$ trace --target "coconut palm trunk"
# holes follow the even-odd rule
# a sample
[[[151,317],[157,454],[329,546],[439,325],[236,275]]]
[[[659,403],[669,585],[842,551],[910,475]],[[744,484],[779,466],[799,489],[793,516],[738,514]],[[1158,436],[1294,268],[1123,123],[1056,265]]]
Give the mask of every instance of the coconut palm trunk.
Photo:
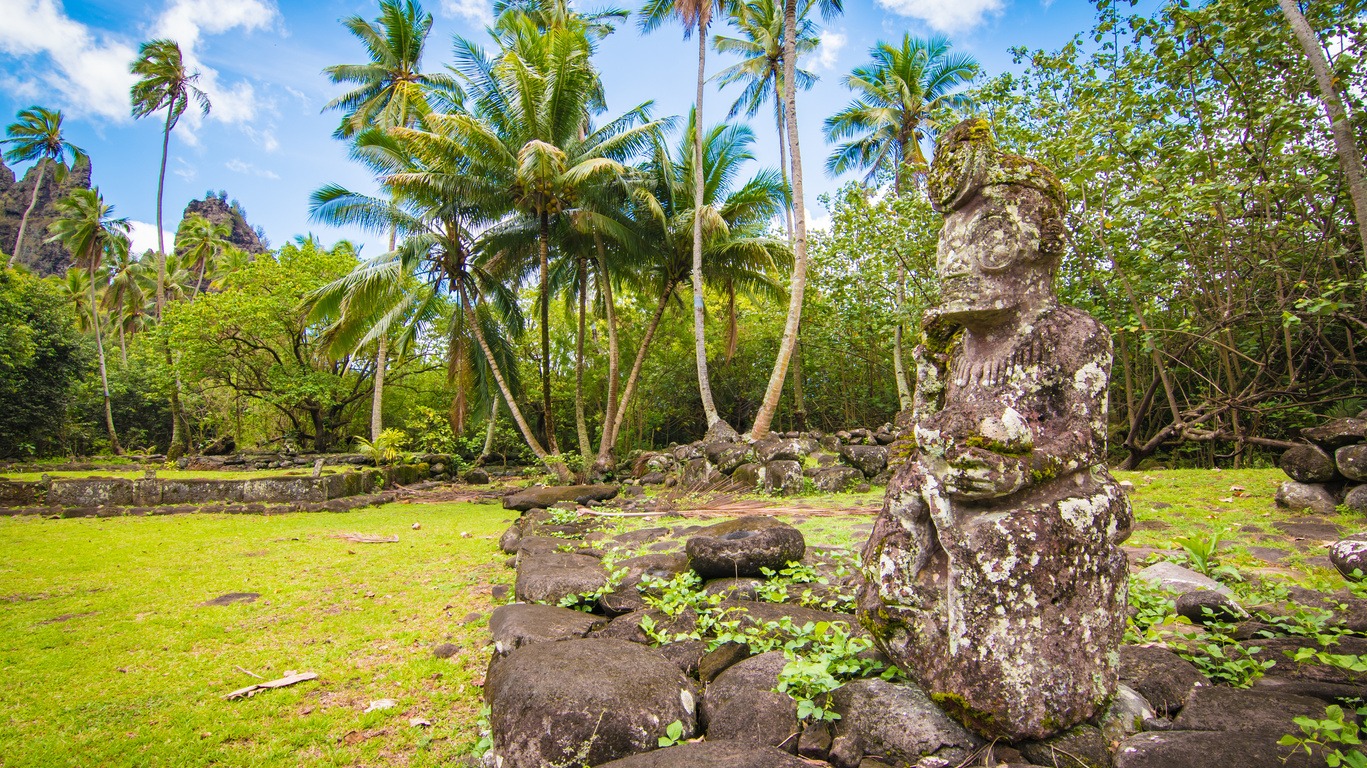
[[[1354,208],[1362,244],[1367,250],[1367,181],[1361,154],[1358,149],[1353,131],[1318,36],[1301,12],[1296,0],[1277,0],[1308,60],[1318,86],[1322,106],[1330,122],[1335,149],[1346,178]]]
[[[113,421],[105,355],[102,337],[99,312],[96,302],[95,280],[96,272],[94,267],[95,257],[91,255],[90,286],[90,308],[98,355],[98,360],[101,379],[106,424],[110,442],[110,449],[116,455],[122,455],[123,451],[120,446]]]
[[[783,87],[785,95],[785,120],[788,139],[789,158],[792,170],[792,197],[794,232],[793,245],[794,262],[790,285],[790,301],[782,339],[773,371],[762,402],[750,434],[752,438],[759,439],[767,435],[778,405],[793,349],[796,342],[805,291],[807,262],[805,209],[796,106],[795,71],[796,27],[796,0],[786,0],[784,14],[783,75]]]
[[[702,119],[705,77],[706,43],[706,24],[700,20],[698,32],[699,43],[696,98],[694,149],[695,201],[694,207],[692,276],[693,298],[693,316],[697,373],[704,414],[708,428],[720,420],[713,400],[707,366],[705,335],[705,314],[702,263],[703,234],[702,219],[705,196]]]
[[[895,292],[895,310],[898,318],[894,328],[893,351],[894,370],[900,409],[904,411],[912,408],[912,398],[903,351],[904,329],[903,315],[906,298],[906,270],[904,265],[898,264]]]
[[[163,144],[158,183],[156,219],[157,226],[158,254],[157,264],[158,268],[158,274],[156,288],[156,306],[157,320],[161,319],[166,297],[165,283],[166,277],[166,254],[164,242],[163,211],[164,182],[169,149],[169,137],[173,124],[173,107],[168,106],[163,135]]]
[[[551,457],[536,438],[524,418],[493,354],[484,336],[463,282],[456,280],[460,302],[468,323],[484,356],[492,374],[509,408],[515,422],[534,455],[545,463],[555,472],[562,482],[569,483],[573,479],[563,461],[548,461]]]
[[[662,293],[655,312],[642,340],[626,382],[620,403],[618,405],[610,439],[600,449],[598,462],[605,462],[617,443],[620,425],[625,418],[626,412],[636,388],[647,352],[660,323],[675,285],[670,282]]]
[[[595,236],[598,251],[597,274],[600,291],[604,304],[605,316],[608,328],[608,344],[609,348],[607,405],[604,414],[604,421],[600,435],[598,461],[595,466],[600,472],[607,468],[606,456],[611,447],[608,444],[615,427],[619,393],[620,352],[613,293],[601,237]]]
[[[586,424],[583,382],[584,374],[584,348],[586,329],[587,279],[586,259],[581,256],[578,260],[578,322],[576,344],[575,418],[580,454],[585,460],[593,451]]]
[[[372,400],[372,406],[370,423],[371,441],[378,440],[383,429],[382,418],[383,391],[388,353],[388,343],[387,334],[380,334],[377,344]]]
[[[30,201],[21,219],[13,252],[7,265],[13,267],[19,257],[25,234],[27,224],[31,214],[35,207],[44,178],[47,164],[40,160],[38,164],[38,175]]]
[[[559,454],[556,438],[551,402],[549,319],[549,214],[543,209],[539,214],[540,233],[539,238],[539,280],[541,351],[542,355],[541,368],[542,402],[546,439],[546,443],[551,454]]]
[[[491,406],[490,413],[486,430],[486,439],[481,453],[476,462],[476,466],[482,465],[492,453],[499,407],[499,400],[497,396],[491,397]]]

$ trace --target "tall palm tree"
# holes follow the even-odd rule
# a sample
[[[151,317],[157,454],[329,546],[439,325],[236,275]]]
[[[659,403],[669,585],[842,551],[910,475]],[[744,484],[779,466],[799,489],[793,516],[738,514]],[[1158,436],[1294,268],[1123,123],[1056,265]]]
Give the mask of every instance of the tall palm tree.
[[[183,220],[176,237],[176,248],[185,267],[196,274],[196,280],[191,299],[203,290],[206,273],[211,277],[217,271],[219,260],[234,248],[230,240],[232,226],[230,220],[216,223],[198,214],[192,214]]]
[[[366,131],[412,125],[430,111],[429,92],[459,92],[450,75],[422,73],[421,62],[434,18],[414,0],[381,0],[379,18],[372,22],[357,16],[346,18],[342,24],[365,45],[368,61],[362,64],[334,65],[323,70],[333,83],[347,83],[356,86],[325,105],[324,110],[339,109],[344,115],[333,137],[354,140]],[[371,416],[371,441],[377,440],[383,428],[382,410],[389,338],[381,334],[376,343]],[[394,251],[397,241],[397,230],[390,228],[389,249]]]
[[[7,127],[7,138],[0,143],[12,145],[4,154],[5,159],[12,162],[38,161],[38,174],[29,203],[20,220],[20,225],[8,266],[13,267],[20,255],[29,218],[36,205],[40,190],[49,164],[55,165],[54,176],[59,182],[67,167],[63,161],[68,158],[72,165],[87,156],[84,150],[65,140],[62,134],[63,113],[37,106],[33,106],[18,113],[16,122]]]
[[[701,118],[703,111],[707,33],[714,11],[724,6],[722,0],[647,0],[641,12],[640,28],[644,32],[653,31],[668,20],[675,19],[681,23],[686,39],[696,32],[698,36],[698,57],[695,111],[694,167],[703,166],[702,152],[704,143]],[[709,433],[720,420],[711,390],[706,358],[703,265],[703,234],[701,217],[694,221],[691,280],[693,289],[693,314],[695,357],[700,393]],[[694,193],[694,208],[703,209],[705,195],[702,176],[697,175]],[[717,435],[732,432],[727,424],[716,429]]]
[[[948,38],[939,35],[925,40],[906,33],[898,47],[880,41],[870,51],[872,62],[856,68],[845,80],[845,85],[857,94],[853,103],[825,120],[825,132],[829,141],[843,141],[830,156],[825,166],[831,175],[854,169],[868,170],[867,180],[891,174],[895,193],[900,196],[905,190],[908,172],[922,175],[928,166],[922,143],[933,142],[939,127],[935,119],[943,112],[961,112],[970,105],[970,97],[963,89],[977,74],[980,66],[971,55],[953,53]],[[902,316],[905,299],[906,267],[899,264],[896,291],[897,323],[894,328],[893,353],[900,407],[904,410],[912,406],[912,396],[902,350],[905,327]]]
[[[427,131],[399,132],[413,142],[417,157],[447,154],[464,166],[465,175],[443,181],[459,185],[449,191],[480,207],[491,220],[504,222],[494,232],[505,275],[513,273],[517,258],[534,252],[540,312],[542,403],[549,454],[559,455],[551,404],[549,324],[550,266],[553,224],[571,212],[593,207],[586,203],[625,182],[628,160],[647,146],[662,122],[649,120],[647,103],[598,127],[588,123],[599,78],[590,61],[591,44],[582,26],[555,27],[542,31],[531,19],[513,20],[501,40],[507,46],[497,58],[487,57],[479,47],[458,39],[456,57],[468,110],[450,115],[433,115]],[[534,245],[535,251],[507,245],[526,235]]]
[[[127,351],[126,336],[140,329],[144,316],[144,309],[147,298],[143,289],[143,275],[147,270],[144,262],[131,253],[129,248],[113,248],[107,256],[105,267],[108,272],[108,283],[101,296],[101,305],[111,318],[117,319],[122,362],[127,363]]]
[[[794,258],[789,290],[789,305],[783,334],[771,376],[750,433],[751,439],[759,439],[767,435],[778,405],[790,361],[797,343],[806,285],[807,247],[804,188],[798,127],[796,93],[796,74],[798,14],[797,8],[798,0],[785,0],[784,8],[783,85],[785,92],[785,124],[788,136],[794,228],[793,247]],[[829,18],[843,11],[841,0],[817,0],[823,17]]]
[[[714,38],[714,46],[718,52],[738,55],[742,60],[716,74],[720,87],[742,82],[745,86],[726,117],[732,119],[743,111],[747,117],[754,117],[771,98],[779,144],[780,171],[786,187],[788,183],[787,154],[783,94],[783,10],[776,0],[752,0],[733,6],[730,20],[740,33],[741,37],[719,35]],[[806,16],[816,0],[807,0],[800,10],[797,49],[799,57],[815,50],[820,45],[815,23]],[[817,80],[816,75],[805,69],[796,69],[797,85],[803,90],[809,90]],[[785,221],[790,241],[793,235],[793,224],[790,207],[785,205]]]
[[[165,304],[166,252],[164,241],[163,208],[164,183],[169,147],[169,135],[193,99],[203,115],[207,115],[211,107],[208,95],[198,87],[199,73],[186,71],[180,46],[174,41],[166,39],[155,39],[141,44],[138,56],[131,66],[131,73],[140,77],[130,90],[133,117],[139,119],[165,109],[163,143],[157,197],[158,277],[156,299],[156,311],[159,320]]]
[[[739,184],[742,167],[753,160],[754,132],[742,125],[716,125],[704,133],[703,174],[696,173],[694,138],[698,132],[689,124],[672,151],[662,139],[656,142],[644,169],[645,180],[635,195],[634,219],[642,241],[630,244],[638,251],[638,269],[631,279],[637,289],[656,295],[657,303],[634,360],[619,403],[612,432],[600,446],[598,464],[607,465],[618,438],[617,430],[628,410],[650,345],[668,304],[692,272],[692,231],[700,219],[704,230],[703,280],[717,288],[730,285],[753,294],[782,299],[783,289],[768,277],[768,272],[791,264],[791,253],[783,242],[766,236],[770,221],[781,211],[787,196],[779,172],[764,170]],[[694,206],[696,179],[703,178],[704,203],[700,209]]]
[[[105,415],[111,450],[117,455],[122,453],[112,417],[108,380],[100,323],[100,315],[96,299],[96,276],[107,251],[121,239],[126,240],[129,226],[127,218],[112,218],[113,207],[106,205],[97,189],[80,189],[56,203],[57,218],[49,227],[51,241],[59,241],[72,254],[76,265],[89,272],[89,306],[98,354],[103,394]],[[126,252],[126,242],[122,246]]]

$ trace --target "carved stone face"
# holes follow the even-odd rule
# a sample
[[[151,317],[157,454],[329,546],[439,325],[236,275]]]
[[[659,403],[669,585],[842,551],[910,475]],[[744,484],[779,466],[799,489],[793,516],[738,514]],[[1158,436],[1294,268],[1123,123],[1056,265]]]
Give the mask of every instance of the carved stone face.
[[[995,185],[984,188],[964,205],[946,216],[937,251],[937,272],[941,282],[942,314],[963,319],[984,318],[1038,302],[1038,288],[1046,287],[1051,278],[1049,265],[1040,259],[1041,232],[1038,224],[1040,211],[1045,207],[1045,195],[1029,187]]]

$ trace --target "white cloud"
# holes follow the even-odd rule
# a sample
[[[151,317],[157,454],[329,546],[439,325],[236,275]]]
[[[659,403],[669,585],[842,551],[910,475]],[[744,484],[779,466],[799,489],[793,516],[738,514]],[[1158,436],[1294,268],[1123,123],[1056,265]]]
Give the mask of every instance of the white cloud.
[[[448,17],[456,17],[480,24],[490,24],[493,20],[491,5],[487,0],[441,0],[440,6],[442,14]]]
[[[848,41],[847,35],[830,29],[822,31],[819,44],[815,53],[818,68],[825,70],[831,70],[835,68],[840,51],[844,48]]]
[[[243,161],[238,158],[235,158],[224,163],[226,168],[237,173],[275,180],[280,178],[276,173],[267,169],[258,168],[257,166]]]
[[[979,25],[987,16],[1000,14],[1003,9],[1003,0],[877,0],[878,5],[893,13],[922,20],[933,29],[944,33],[965,31]]]
[[[149,250],[156,252],[158,246],[157,237],[157,228],[155,224],[133,220],[130,224],[130,249],[132,253],[141,254]],[[163,238],[168,252],[173,250],[175,237],[172,231],[163,230]]]
[[[197,176],[197,169],[180,157],[175,157],[174,160],[176,164],[172,169],[172,173],[188,182],[193,181]]]
[[[274,134],[273,126],[261,129],[257,129],[249,125],[245,125],[241,128],[251,141],[261,147],[267,152],[275,152],[279,147],[279,143]]]
[[[804,208],[806,216],[806,228],[809,233],[815,230],[820,230],[829,231],[832,224],[832,218],[829,212],[813,215],[811,208]]]
[[[254,89],[250,82],[240,81],[231,85],[220,83],[218,71],[203,64],[198,56],[197,47],[204,35],[214,35],[236,30],[247,32],[269,28],[276,20],[278,13],[274,5],[266,0],[173,0],[153,25],[152,36],[168,38],[179,42],[187,69],[199,71],[200,76],[198,86],[207,93],[211,102],[211,118],[226,123],[246,124],[256,116],[257,104]],[[192,132],[203,122],[199,112],[193,108],[188,110],[184,118]],[[193,137],[185,136],[192,144]]]
[[[59,93],[61,106],[74,115],[92,115],[121,121],[131,119],[128,94],[134,79],[127,69],[137,52],[131,46],[103,35],[99,35],[67,16],[58,0],[4,0],[4,21],[0,25],[0,52],[19,57],[49,56],[56,72],[40,64],[35,70],[45,73],[6,82],[5,87],[18,94]]]

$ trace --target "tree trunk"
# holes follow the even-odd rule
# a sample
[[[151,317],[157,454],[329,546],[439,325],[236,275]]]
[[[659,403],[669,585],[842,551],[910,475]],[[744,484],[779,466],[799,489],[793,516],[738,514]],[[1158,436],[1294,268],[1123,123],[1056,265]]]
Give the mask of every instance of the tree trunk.
[[[800,322],[805,290],[807,265],[805,208],[796,105],[795,77],[796,19],[796,0],[785,0],[783,54],[786,111],[785,118],[792,175],[792,191],[794,234],[793,246],[794,262],[790,285],[790,302],[783,336],[773,371],[761,406],[749,436],[758,440],[767,434],[778,405]]]
[[[127,352],[124,323],[122,316],[124,308],[120,307],[120,316],[118,325],[121,356],[122,363],[127,366]]]
[[[549,216],[544,210],[539,213],[540,222],[539,253],[539,276],[541,348],[542,357],[541,368],[542,403],[547,446],[551,454],[559,454],[556,438],[551,402],[549,322]]]
[[[903,316],[905,304],[906,269],[904,265],[899,264],[897,273],[896,296],[896,304],[897,322],[894,328],[893,351],[894,372],[896,381],[900,410],[905,411],[912,407],[912,394],[909,384],[903,351],[904,327]]]
[[[169,136],[172,125],[172,108],[168,106],[163,138],[163,147],[158,184],[156,217],[158,246],[158,276],[156,288],[156,310],[158,322],[161,318],[166,298],[165,282],[166,278],[166,254],[164,244],[163,215],[162,209],[163,205],[164,183],[169,147]]]
[[[799,334],[794,346],[792,360],[789,373],[794,399],[794,426],[797,431],[807,431],[805,400],[804,394],[800,334],[800,325]]]
[[[91,279],[90,292],[92,322],[97,346],[99,366],[101,378],[105,416],[110,443],[110,449],[116,455],[122,455],[123,452],[119,443],[112,416],[112,411],[107,374],[106,363],[101,331],[99,313],[96,303],[94,257],[92,254],[90,274]]]
[[[620,366],[620,352],[614,300],[611,283],[601,238],[595,235],[598,252],[597,273],[605,308],[606,321],[608,326],[609,364],[607,401],[599,444],[599,457],[603,456],[610,437],[615,430]]]
[[[486,431],[486,437],[483,449],[480,455],[476,461],[476,466],[482,465],[492,453],[498,413],[498,396],[495,394],[491,399],[491,408]]]
[[[576,427],[581,457],[585,460],[592,454],[592,444],[589,437],[586,421],[583,386],[584,368],[584,344],[586,327],[587,279],[586,259],[581,255],[578,259],[578,316],[575,367],[575,409]]]
[[[649,346],[657,330],[674,288],[672,283],[667,285],[662,293],[656,310],[642,340],[631,369],[614,419],[610,438],[601,445],[597,462],[605,463],[616,445],[620,426],[625,417],[639,377]]]
[[[549,455],[537,439],[525,420],[489,347],[480,327],[463,282],[455,280],[459,295],[459,299],[467,320],[478,343],[495,380],[525,441],[536,457],[545,463],[565,483],[571,482],[572,478],[563,461],[551,460],[560,458]]]
[[[387,334],[381,334],[377,342],[376,365],[374,376],[370,428],[372,442],[377,441],[382,430],[382,414],[383,392],[388,351],[388,343]]]
[[[1277,0],[1307,58],[1320,90],[1322,105],[1329,119],[1336,151],[1346,177],[1358,224],[1360,241],[1367,254],[1367,185],[1362,158],[1357,146],[1353,131],[1318,36],[1302,14],[1296,0]]]
[[[164,344],[163,349],[168,370],[173,372],[172,384],[169,395],[173,428],[167,456],[169,460],[176,460],[188,453],[189,440],[188,435],[188,429],[184,428],[179,395],[180,387],[179,374],[174,372],[175,364],[169,344]]]
[[[775,87],[776,126],[778,134],[778,146],[780,158],[780,173],[785,192],[789,192],[789,173],[787,165],[787,155],[785,133],[785,126],[783,116],[783,92]],[[793,211],[790,201],[784,208],[786,232],[790,248],[792,247],[794,238],[794,230]]]
[[[703,246],[702,215],[705,202],[705,187],[703,149],[704,136],[703,123],[703,110],[706,50],[706,24],[700,20],[698,32],[698,57],[694,144],[694,166],[695,186],[692,267],[691,276],[693,292],[693,315],[696,367],[701,399],[706,421],[709,428],[720,419],[715,406],[710,386],[706,355],[704,290],[702,270],[702,250]]]
[[[21,219],[13,252],[8,263],[8,267],[13,267],[18,260],[28,220],[36,204],[40,189],[43,182],[46,169],[46,164],[40,159],[38,166],[38,174],[30,202]]]

